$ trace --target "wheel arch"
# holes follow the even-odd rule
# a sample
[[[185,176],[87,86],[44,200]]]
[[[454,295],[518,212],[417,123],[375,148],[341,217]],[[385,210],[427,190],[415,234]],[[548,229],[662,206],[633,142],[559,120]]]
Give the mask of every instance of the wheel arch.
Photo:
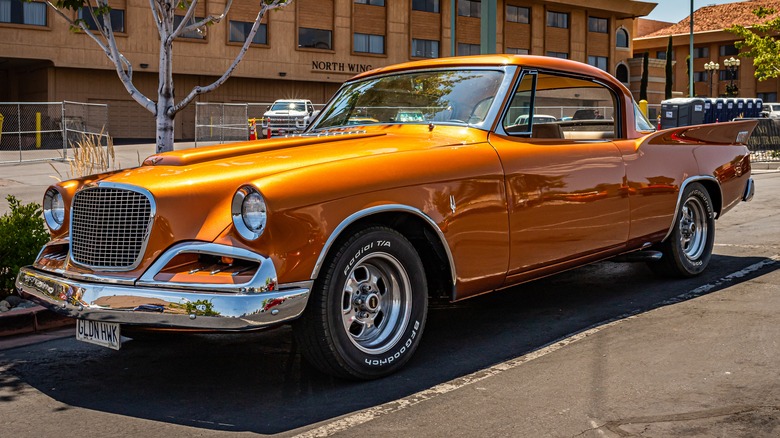
[[[690,183],[699,183],[707,190],[713,205],[713,210],[717,219],[722,211],[723,197],[720,183],[714,176],[704,175],[687,177],[680,186],[672,222],[665,236],[661,241],[666,241],[670,236],[672,234],[676,219],[682,205],[682,197],[685,190]]]
[[[422,260],[428,282],[429,293],[440,289],[450,300],[455,295],[456,271],[452,254],[443,232],[435,221],[419,209],[405,205],[397,204],[390,204],[372,207],[354,213],[342,221],[334,230],[326,241],[318,257],[311,275],[311,280],[316,280],[325,261],[332,250],[338,247],[337,243],[346,239],[355,231],[373,225],[382,225],[397,231],[406,237],[412,244]]]

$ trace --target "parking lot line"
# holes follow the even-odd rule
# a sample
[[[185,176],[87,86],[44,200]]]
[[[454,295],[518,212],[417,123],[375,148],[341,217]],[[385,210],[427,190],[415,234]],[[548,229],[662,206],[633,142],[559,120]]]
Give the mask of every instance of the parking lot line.
[[[299,438],[327,437],[365,423],[382,416],[394,413],[497,375],[554,352],[606,329],[669,305],[692,299],[705,294],[716,288],[726,285],[774,264],[780,261],[780,253],[740,270],[731,273],[713,282],[698,287],[672,298],[663,301],[650,311],[637,310],[621,315],[560,339],[530,353],[447,382],[442,383],[409,396],[351,414],[316,428],[304,432],[294,436]]]

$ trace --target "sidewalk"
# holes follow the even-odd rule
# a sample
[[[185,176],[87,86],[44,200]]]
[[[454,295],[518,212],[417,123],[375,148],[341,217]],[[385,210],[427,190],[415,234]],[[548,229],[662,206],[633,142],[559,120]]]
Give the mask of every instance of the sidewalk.
[[[69,163],[61,161],[36,161],[5,164],[0,164],[0,215],[8,211],[8,204],[5,198],[9,194],[13,195],[24,204],[32,202],[40,203],[46,188],[55,183],[60,179],[69,179]],[[155,144],[151,143],[140,144],[120,145],[114,146],[116,169],[138,167],[145,158],[155,153]],[[194,142],[182,142],[175,145],[176,150],[194,147]]]

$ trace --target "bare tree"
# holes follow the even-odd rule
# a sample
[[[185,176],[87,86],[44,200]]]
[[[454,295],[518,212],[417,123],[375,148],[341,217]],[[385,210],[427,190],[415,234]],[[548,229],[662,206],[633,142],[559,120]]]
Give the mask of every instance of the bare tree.
[[[226,81],[246,54],[265,14],[269,11],[289,4],[293,0],[258,0],[259,10],[252,27],[242,47],[232,63],[222,76],[207,86],[196,86],[180,101],[176,102],[174,98],[173,67],[173,41],[185,32],[202,31],[207,26],[221,22],[227,15],[234,0],[228,0],[221,14],[209,16],[203,19],[195,20],[194,13],[199,0],[149,0],[151,13],[160,38],[159,55],[159,71],[158,94],[156,102],[140,92],[134,84],[132,65],[118,49],[111,21],[109,0],[46,0],[47,4],[61,17],[69,23],[72,29],[79,30],[96,42],[115,66],[120,80],[132,98],[156,117],[156,152],[172,151],[174,144],[174,121],[176,114],[185,107],[197,96],[214,90]],[[92,31],[85,20],[71,17],[67,10],[77,11],[82,10],[82,15],[88,13],[97,31]],[[176,9],[187,11],[178,26],[174,24]]]

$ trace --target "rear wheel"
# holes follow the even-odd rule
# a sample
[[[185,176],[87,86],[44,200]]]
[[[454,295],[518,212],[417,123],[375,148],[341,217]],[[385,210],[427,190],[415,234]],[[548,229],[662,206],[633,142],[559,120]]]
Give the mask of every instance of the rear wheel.
[[[691,277],[700,274],[707,266],[711,257],[714,240],[714,212],[711,199],[706,189],[700,183],[691,183],[684,189],[680,208],[671,234],[665,242],[661,243],[659,248],[663,253],[662,259],[658,262],[653,262],[649,264],[653,271],[661,275],[677,277]]]
[[[389,228],[372,227],[357,233],[341,245],[328,259],[320,278],[316,281],[304,313],[294,324],[294,333],[306,359],[322,371],[338,377],[356,379],[371,379],[385,376],[394,372],[408,361],[419,344],[427,313],[427,284],[421,260],[411,243],[401,234]]]

